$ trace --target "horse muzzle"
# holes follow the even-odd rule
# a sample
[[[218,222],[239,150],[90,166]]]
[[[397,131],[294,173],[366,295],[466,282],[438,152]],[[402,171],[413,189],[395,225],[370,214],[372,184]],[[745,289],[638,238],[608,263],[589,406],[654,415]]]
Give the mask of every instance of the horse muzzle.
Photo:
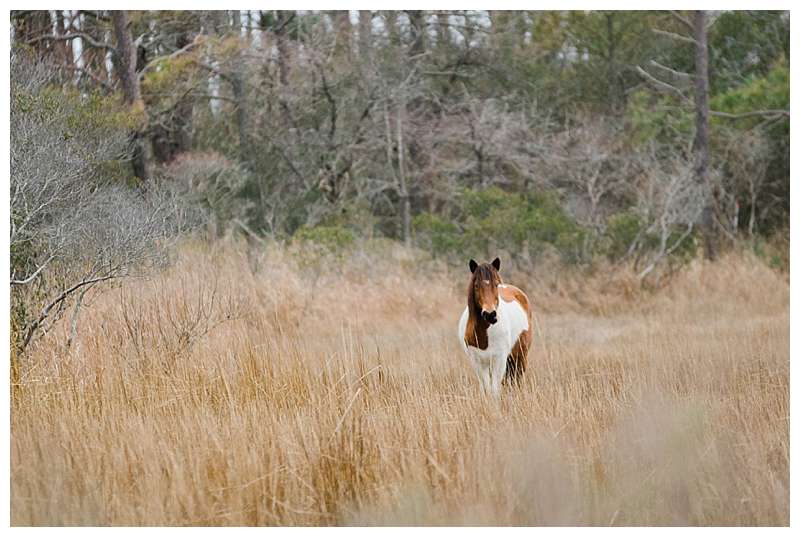
[[[491,325],[496,323],[497,321],[497,314],[496,309],[495,311],[489,312],[486,311],[482,311],[481,315],[484,321]]]

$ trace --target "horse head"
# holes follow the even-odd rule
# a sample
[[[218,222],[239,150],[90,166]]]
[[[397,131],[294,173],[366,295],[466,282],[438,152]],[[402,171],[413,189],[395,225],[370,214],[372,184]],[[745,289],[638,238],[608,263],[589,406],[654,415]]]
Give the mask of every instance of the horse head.
[[[472,275],[468,292],[468,303],[471,313],[490,325],[497,323],[497,309],[499,302],[499,291],[498,287],[502,282],[499,274],[500,258],[495,258],[492,263],[480,264],[470,258],[469,265]]]

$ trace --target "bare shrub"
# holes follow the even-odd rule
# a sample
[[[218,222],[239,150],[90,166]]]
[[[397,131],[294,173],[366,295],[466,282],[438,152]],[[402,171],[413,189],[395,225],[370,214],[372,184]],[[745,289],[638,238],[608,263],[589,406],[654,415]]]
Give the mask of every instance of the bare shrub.
[[[740,224],[745,224],[749,236],[752,237],[756,231],[759,220],[775,200],[767,199],[765,195],[770,148],[766,135],[761,131],[756,129],[744,132],[721,128],[720,143],[722,147],[720,158],[726,174],[723,181],[724,193],[724,206],[720,208],[728,220],[721,223],[735,235]],[[740,208],[747,206],[747,223],[740,221]]]
[[[11,255],[12,327],[17,348],[24,351],[36,335],[46,332],[74,303],[73,330],[84,295],[100,283],[135,274],[164,262],[166,242],[185,227],[184,214],[174,197],[154,183],[145,193],[105,179],[104,168],[106,161],[123,153],[127,142],[125,117],[103,107],[114,103],[98,102],[93,96],[70,95],[48,85],[47,66],[18,55],[12,56],[11,143],[11,222],[10,239]]]

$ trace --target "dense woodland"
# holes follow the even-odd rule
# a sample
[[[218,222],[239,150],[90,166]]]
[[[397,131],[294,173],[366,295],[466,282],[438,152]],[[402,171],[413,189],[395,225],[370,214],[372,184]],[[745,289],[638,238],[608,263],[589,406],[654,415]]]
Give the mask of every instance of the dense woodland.
[[[757,241],[787,232],[789,208],[789,12],[750,12],[263,11],[11,11],[11,282],[16,339],[21,349],[58,318],[76,319],[84,294],[98,284],[163,264],[171,241],[197,228],[209,236],[241,235],[256,245],[266,240],[315,243],[331,251],[385,239],[399,240],[452,263],[501,251],[519,265],[534,268],[544,258],[588,268],[597,262],[633,263],[641,279],[700,254],[712,259],[739,239]]]

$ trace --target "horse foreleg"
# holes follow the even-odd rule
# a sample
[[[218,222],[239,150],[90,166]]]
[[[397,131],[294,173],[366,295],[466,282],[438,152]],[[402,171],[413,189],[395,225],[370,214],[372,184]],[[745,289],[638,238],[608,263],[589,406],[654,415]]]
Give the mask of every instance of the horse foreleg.
[[[491,375],[490,379],[491,385],[491,393],[495,398],[499,398],[500,394],[501,382],[505,374],[506,362],[506,355],[500,355],[494,359],[490,365],[491,369]]]
[[[481,384],[482,390],[484,394],[488,395],[492,394],[492,378],[491,373],[492,371],[490,366],[482,366],[480,374]]]
[[[484,393],[488,392],[489,385],[487,384],[488,372],[487,367],[478,360],[473,358],[470,362],[472,366],[480,385],[480,391]]]

